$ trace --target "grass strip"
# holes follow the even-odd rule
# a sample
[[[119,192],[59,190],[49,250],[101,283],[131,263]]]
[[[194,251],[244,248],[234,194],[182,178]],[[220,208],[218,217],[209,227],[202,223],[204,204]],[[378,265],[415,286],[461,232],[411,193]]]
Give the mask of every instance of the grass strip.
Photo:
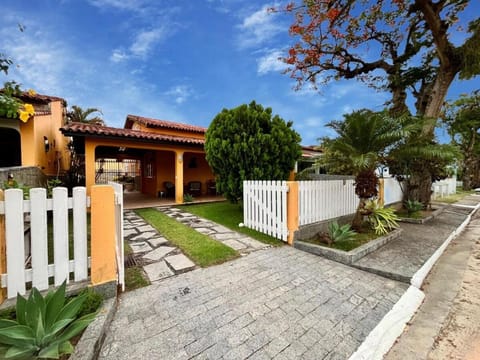
[[[149,208],[135,210],[135,212],[155,228],[169,241],[181,249],[183,253],[199,266],[204,267],[225,262],[239,256],[238,252],[233,249],[198,232],[180,223],[157,210]]]
[[[217,202],[211,203],[189,205],[185,205],[181,207],[184,210],[193,214],[220,224],[232,230],[249,236],[263,243],[275,246],[281,246],[285,244],[283,242],[273,237],[245,227],[238,227],[239,223],[243,223],[243,208],[238,204],[234,204],[227,202]]]

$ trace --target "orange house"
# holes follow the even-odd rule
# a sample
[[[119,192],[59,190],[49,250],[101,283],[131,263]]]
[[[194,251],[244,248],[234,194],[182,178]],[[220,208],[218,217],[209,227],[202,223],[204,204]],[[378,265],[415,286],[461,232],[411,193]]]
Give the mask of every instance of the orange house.
[[[204,145],[206,128],[185,124],[148,118],[128,114],[124,128],[116,128],[79,123],[68,123],[59,130],[66,136],[71,136],[77,153],[84,154],[85,161],[85,182],[88,189],[102,178],[103,173],[111,170],[112,162],[136,161],[139,165],[135,173],[137,190],[154,197],[174,195],[176,203],[183,203],[184,191],[198,195],[203,195],[209,192],[208,184],[215,178],[205,158]],[[125,167],[117,168],[117,178],[124,174]],[[98,165],[107,163],[109,166]]]
[[[69,140],[60,133],[59,128],[65,124],[66,116],[66,100],[57,97],[35,94],[24,93],[20,98],[23,102],[32,104],[34,108],[34,115],[24,123],[18,119],[0,118],[0,168],[19,166],[32,166],[37,167],[48,176],[62,175],[68,169],[70,159],[67,145]]]

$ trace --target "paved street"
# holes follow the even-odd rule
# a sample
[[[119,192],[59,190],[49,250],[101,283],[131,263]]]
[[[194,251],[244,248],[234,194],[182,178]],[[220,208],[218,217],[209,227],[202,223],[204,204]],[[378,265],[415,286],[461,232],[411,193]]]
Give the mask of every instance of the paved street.
[[[347,359],[404,292],[408,285],[336,263],[289,247],[283,247],[257,251],[234,261],[205,269],[200,269],[160,281],[150,286],[121,296],[117,313],[105,340],[99,359],[243,359],[247,358],[254,359]]]

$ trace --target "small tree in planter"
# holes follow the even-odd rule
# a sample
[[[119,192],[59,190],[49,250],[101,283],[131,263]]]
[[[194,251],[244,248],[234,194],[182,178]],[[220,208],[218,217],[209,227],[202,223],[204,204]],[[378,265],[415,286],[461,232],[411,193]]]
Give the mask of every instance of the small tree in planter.
[[[326,125],[332,129],[339,135],[335,139],[323,138],[321,144],[324,154],[320,161],[332,173],[355,175],[355,192],[360,200],[355,216],[352,223],[352,228],[357,231],[361,229],[364,216],[370,212],[366,207],[367,201],[377,196],[378,178],[375,171],[384,160],[388,149],[408,133],[410,128],[403,126],[402,119],[393,119],[385,112],[374,112],[364,109],[344,115],[343,121],[332,121]]]

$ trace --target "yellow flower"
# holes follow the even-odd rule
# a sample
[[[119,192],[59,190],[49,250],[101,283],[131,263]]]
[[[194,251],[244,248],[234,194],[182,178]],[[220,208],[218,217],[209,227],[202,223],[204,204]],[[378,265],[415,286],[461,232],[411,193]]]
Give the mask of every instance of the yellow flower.
[[[36,91],[32,89],[30,89],[29,88],[28,93],[30,96],[35,96],[36,95]]]
[[[26,123],[29,119],[30,118],[30,114],[25,111],[21,110],[19,110],[19,114],[20,114],[19,116],[20,120]]]
[[[35,111],[33,105],[31,104],[24,104],[24,111],[28,113],[28,114],[32,116],[32,114],[33,116]]]

